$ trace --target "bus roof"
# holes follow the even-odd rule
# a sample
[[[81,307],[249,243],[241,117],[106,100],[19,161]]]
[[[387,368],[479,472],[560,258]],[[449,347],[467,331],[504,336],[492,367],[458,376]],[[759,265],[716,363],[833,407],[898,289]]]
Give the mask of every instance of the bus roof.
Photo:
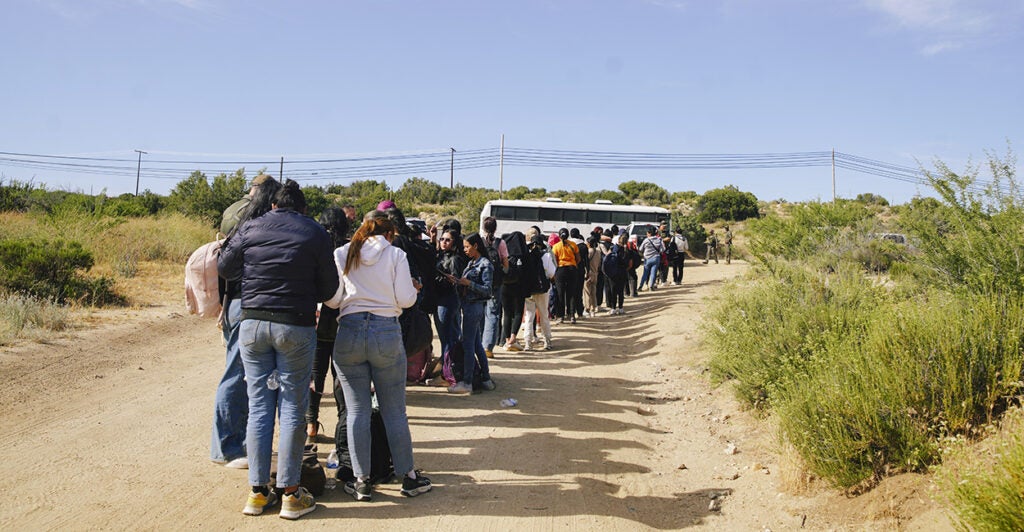
[[[657,213],[669,214],[669,210],[664,208],[638,205],[622,205],[602,203],[589,203],[557,202],[538,200],[491,200],[486,203],[487,206],[535,207],[555,207],[565,209],[574,209],[602,211],[607,211]]]

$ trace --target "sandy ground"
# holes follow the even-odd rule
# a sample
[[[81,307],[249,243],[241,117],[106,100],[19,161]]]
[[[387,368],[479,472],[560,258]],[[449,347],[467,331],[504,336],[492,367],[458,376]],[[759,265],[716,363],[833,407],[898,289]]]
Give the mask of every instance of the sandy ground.
[[[943,513],[929,500],[929,478],[908,474],[889,480],[867,495],[851,499],[814,484],[799,495],[791,493],[799,475],[789,470],[769,424],[742,410],[727,388],[709,385],[697,327],[705,298],[712,297],[723,281],[744,271],[744,264],[705,266],[689,261],[683,285],[626,299],[627,316],[602,316],[554,328],[554,352],[497,353],[491,369],[499,390],[461,397],[447,395],[442,388],[412,387],[407,392],[416,463],[434,481],[435,491],[413,499],[402,498],[395,483],[378,489],[373,503],[356,503],[339,488],[318,499],[319,509],[294,524],[270,514],[251,518],[241,515],[248,483],[245,471],[229,470],[207,460],[214,391],[223,369],[223,348],[214,322],[186,315],[177,300],[139,310],[104,312],[100,325],[45,344],[22,345],[0,349],[0,405],[0,471],[3,479],[0,530],[72,529],[235,529],[360,526],[367,529],[562,530],[708,529],[713,530],[950,530]],[[333,434],[334,402],[327,396],[321,413],[329,435]],[[498,403],[508,396],[520,401],[517,408],[504,408]],[[323,459],[331,446],[320,444]]]

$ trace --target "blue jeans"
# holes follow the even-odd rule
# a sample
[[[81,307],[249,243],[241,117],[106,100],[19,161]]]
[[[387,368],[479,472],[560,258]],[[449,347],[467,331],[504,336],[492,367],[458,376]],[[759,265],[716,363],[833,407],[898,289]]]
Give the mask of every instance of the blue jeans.
[[[463,382],[471,385],[476,366],[480,366],[482,373],[482,379],[486,381],[490,379],[488,362],[482,340],[486,330],[484,324],[485,302],[468,302],[464,301],[462,305],[463,321],[462,341],[464,352],[464,359]]]
[[[482,339],[482,343],[486,350],[492,351],[499,339],[501,332],[502,300],[500,286],[494,292],[494,296],[486,302],[486,311],[485,318],[483,322]],[[465,324],[463,324],[463,330],[465,330]]]
[[[254,319],[245,319],[239,327],[239,341],[246,378],[249,401],[249,419],[247,427],[247,440],[250,486],[264,485],[269,482],[272,447],[276,416],[280,419],[280,431],[278,451],[277,487],[298,486],[305,439],[305,415],[308,405],[311,374],[316,345],[315,327],[290,325]],[[276,391],[267,388],[267,378],[275,369],[279,374],[280,386]]]
[[[650,278],[651,288],[655,288],[657,281],[658,270],[661,260],[660,255],[656,255],[644,260],[644,270],[638,286],[638,290],[643,288]]]
[[[216,391],[214,418],[211,434],[210,459],[216,462],[225,462],[246,456],[246,429],[248,414],[248,396],[246,390],[245,375],[240,353],[238,338],[241,312],[241,299],[237,298],[230,301],[225,312],[225,320],[222,326],[223,335],[226,345],[226,360],[224,373]]]
[[[414,469],[411,436],[407,418],[405,389],[407,366],[400,325],[395,317],[384,317],[365,312],[341,316],[333,357],[347,406],[347,427],[353,472],[358,479],[369,478],[371,463],[370,417],[372,412],[371,381],[374,387],[386,432],[395,472],[400,475],[405,475]]]
[[[437,310],[437,320],[436,324],[442,353],[446,352],[452,344],[457,343],[461,341],[461,329],[459,326],[459,315],[461,311],[459,296],[454,292],[439,299]]]

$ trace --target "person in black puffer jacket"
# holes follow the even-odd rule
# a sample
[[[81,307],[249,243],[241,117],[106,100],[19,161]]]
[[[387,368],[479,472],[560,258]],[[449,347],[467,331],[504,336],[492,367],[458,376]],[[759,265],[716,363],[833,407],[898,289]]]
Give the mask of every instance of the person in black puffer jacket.
[[[218,262],[219,274],[228,281],[241,280],[241,322],[239,326],[239,341],[249,400],[247,435],[250,492],[243,513],[258,516],[277,499],[269,486],[275,419],[280,418],[277,484],[283,491],[280,517],[295,519],[317,508],[313,497],[299,485],[305,437],[305,415],[316,343],[316,303],[333,298],[339,290],[339,278],[333,255],[334,247],[325,229],[305,215],[306,205],[304,195],[296,182],[288,180],[274,198],[272,211],[242,224],[234,236],[224,244]]]

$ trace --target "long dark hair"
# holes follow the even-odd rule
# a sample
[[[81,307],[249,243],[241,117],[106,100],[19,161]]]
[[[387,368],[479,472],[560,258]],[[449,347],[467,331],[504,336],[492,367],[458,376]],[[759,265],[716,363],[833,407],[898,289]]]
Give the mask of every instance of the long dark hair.
[[[473,233],[465,237],[465,241],[472,245],[482,257],[487,257],[488,255],[487,249],[485,245],[481,236],[477,233]]]
[[[361,249],[366,239],[372,236],[394,234],[394,225],[385,213],[377,210],[365,214],[363,223],[355,233],[349,243],[349,248],[343,273],[347,274],[359,264],[360,254]]]
[[[282,186],[279,182],[272,177],[268,177],[258,185],[252,187],[253,191],[250,197],[250,202],[240,215],[238,221],[227,236],[229,238],[235,234],[245,221],[257,218],[272,210],[273,199]]]
[[[305,197],[298,183],[288,178],[280,190],[273,196],[273,202],[277,208],[290,209],[299,213],[305,214],[307,210],[307,205]]]
[[[327,207],[320,216],[319,222],[325,229],[331,238],[335,248],[340,247],[346,243],[346,238],[349,228],[349,222],[345,214],[344,210],[338,207]]]

